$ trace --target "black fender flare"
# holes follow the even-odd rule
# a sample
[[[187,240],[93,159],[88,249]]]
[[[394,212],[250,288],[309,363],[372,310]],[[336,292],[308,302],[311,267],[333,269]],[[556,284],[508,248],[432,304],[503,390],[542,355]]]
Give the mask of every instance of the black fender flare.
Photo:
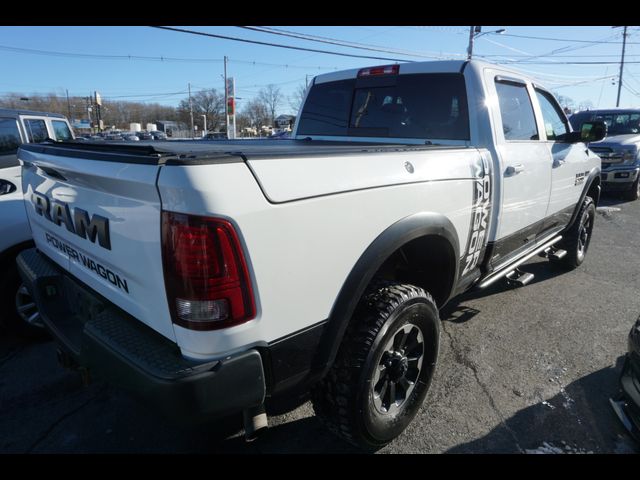
[[[454,275],[449,294],[449,298],[454,290],[458,280],[459,263],[460,259],[458,235],[455,228],[449,219],[441,214],[430,212],[421,212],[406,217],[391,225],[378,236],[367,248],[355,264],[345,281],[334,303],[328,320],[325,325],[312,366],[312,375],[324,376],[334,361],[348,324],[356,307],[366,288],[370,283],[374,275],[382,265],[394,252],[407,243],[420,237],[435,236],[444,238],[451,246],[454,253]]]
[[[593,198],[596,208],[598,204],[601,192],[601,182],[600,178],[601,172],[601,168],[598,166],[592,169],[586,181],[581,194],[577,203],[575,207],[571,218],[565,230],[566,231],[570,229],[576,220],[581,207],[587,194],[591,188],[594,182],[598,181],[597,188],[597,198]]]

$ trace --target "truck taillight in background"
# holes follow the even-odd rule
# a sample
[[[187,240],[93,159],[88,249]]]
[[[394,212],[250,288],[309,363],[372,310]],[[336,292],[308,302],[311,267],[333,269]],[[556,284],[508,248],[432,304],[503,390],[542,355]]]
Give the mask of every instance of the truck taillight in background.
[[[229,327],[251,320],[256,314],[255,303],[247,266],[242,249],[235,230],[231,223],[222,219],[162,211],[162,243],[163,265],[167,297],[173,322],[178,325],[195,330],[211,330]]]

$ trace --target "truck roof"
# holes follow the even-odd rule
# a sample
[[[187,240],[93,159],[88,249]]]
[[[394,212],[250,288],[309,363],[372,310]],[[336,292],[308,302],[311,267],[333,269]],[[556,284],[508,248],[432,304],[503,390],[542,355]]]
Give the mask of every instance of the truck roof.
[[[440,61],[407,62],[400,63],[400,74],[435,73],[460,73],[468,66],[472,66],[478,68],[496,68],[505,71],[512,72],[517,75],[526,79],[533,80],[534,76],[522,71],[516,69],[512,69],[507,66],[495,64],[489,62],[478,60],[444,60]],[[314,83],[321,83],[356,78],[359,71],[363,68],[373,67],[379,65],[371,65],[360,68],[337,71],[319,75],[314,78]]]
[[[17,117],[22,115],[31,116],[42,116],[56,118],[66,118],[64,115],[50,112],[33,111],[29,110],[17,109],[10,109],[0,108],[0,116],[5,116]]]

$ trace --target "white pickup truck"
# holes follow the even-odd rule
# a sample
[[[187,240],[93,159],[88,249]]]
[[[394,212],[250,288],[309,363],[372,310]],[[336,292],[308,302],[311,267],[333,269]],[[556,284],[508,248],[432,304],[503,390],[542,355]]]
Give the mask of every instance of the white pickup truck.
[[[538,253],[571,269],[581,264],[589,246],[600,189],[600,160],[584,143],[604,138],[604,124],[585,122],[580,132],[572,132],[560,107],[548,90],[520,73],[482,62],[446,61],[395,65],[344,71],[316,76],[306,96],[291,141],[155,142],[151,144],[40,144],[21,147],[24,198],[37,249],[24,252],[16,260],[24,281],[37,300],[44,321],[60,345],[60,359],[123,386],[176,419],[200,421],[242,411],[249,434],[265,423],[264,400],[311,389],[315,410],[337,434],[364,448],[378,448],[399,435],[416,414],[429,388],[439,349],[439,309],[454,296],[504,278],[523,286],[533,277],[516,268]]]
[[[47,140],[66,141],[74,139],[73,131],[67,119],[61,114],[15,109],[0,108],[0,331],[10,331],[27,336],[38,336],[43,334],[42,327],[38,328],[39,318],[36,306],[21,281],[15,266],[15,258],[20,251],[34,246],[32,240],[21,191],[21,169],[17,156],[19,146],[26,143],[35,143]]]

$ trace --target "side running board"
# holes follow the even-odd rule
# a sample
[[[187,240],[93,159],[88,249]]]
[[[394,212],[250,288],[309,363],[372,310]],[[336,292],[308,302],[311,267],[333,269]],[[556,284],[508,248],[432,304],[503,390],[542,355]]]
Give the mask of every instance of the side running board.
[[[485,288],[492,284],[496,281],[506,276],[512,276],[514,283],[519,276],[518,273],[517,268],[524,263],[537,254],[546,250],[562,239],[562,235],[559,235],[546,242],[545,242],[514,262],[487,276],[477,287],[481,289]],[[529,283],[533,276],[527,280],[524,284]]]

